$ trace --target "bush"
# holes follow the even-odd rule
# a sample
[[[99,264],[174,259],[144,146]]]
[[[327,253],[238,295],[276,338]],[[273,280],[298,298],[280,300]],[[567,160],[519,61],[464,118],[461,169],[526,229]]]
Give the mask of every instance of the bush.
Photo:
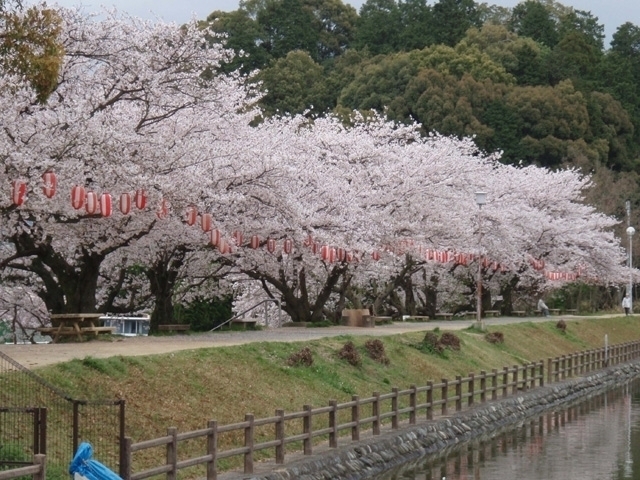
[[[567,326],[566,322],[562,319],[561,319],[557,322],[556,327],[556,328],[562,332],[562,333],[566,333]]]
[[[442,354],[444,350],[444,346],[440,343],[439,338],[437,334],[433,332],[427,332],[424,338],[422,343],[422,347],[431,353]]]
[[[444,332],[441,336],[439,342],[444,346],[449,348],[452,350],[460,351],[460,339],[454,334],[450,332]]]
[[[490,343],[493,344],[500,344],[504,343],[504,334],[501,332],[490,332],[485,335],[485,339]]]
[[[359,366],[361,362],[360,355],[352,341],[348,341],[342,348],[338,353],[338,357],[347,361],[354,366]]]
[[[386,355],[384,345],[381,340],[376,339],[374,340],[369,340],[365,343],[365,347],[367,351],[370,358],[382,364],[387,365],[391,362]]]
[[[309,347],[305,347],[301,349],[301,350],[290,355],[287,361],[287,365],[294,367],[301,366],[311,366],[313,363],[313,358],[312,353]]]

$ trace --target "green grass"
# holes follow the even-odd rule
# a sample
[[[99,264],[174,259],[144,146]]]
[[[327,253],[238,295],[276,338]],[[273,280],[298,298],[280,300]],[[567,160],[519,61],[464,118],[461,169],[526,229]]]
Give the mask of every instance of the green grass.
[[[39,374],[77,398],[125,398],[127,402],[127,434],[136,442],[165,435],[167,427],[174,426],[182,432],[203,428],[209,419],[215,419],[222,425],[243,421],[245,413],[251,412],[258,418],[271,417],[277,408],[290,412],[301,411],[303,405],[326,406],[331,398],[343,403],[356,394],[363,398],[371,396],[374,391],[390,392],[392,387],[404,389],[411,385],[425,385],[430,380],[437,382],[441,379],[530,362],[602,346],[607,333],[610,345],[640,338],[640,321],[622,317],[614,319],[584,319],[567,321],[567,330],[564,334],[555,327],[557,320],[541,323],[528,323],[489,327],[487,331],[499,331],[504,334],[505,342],[497,346],[486,341],[482,332],[472,328],[453,332],[461,338],[461,351],[446,350],[443,356],[416,348],[424,339],[424,331],[385,337],[342,336],[298,343],[279,343],[265,342],[229,347],[207,348],[141,357],[87,358],[38,369]],[[372,337],[383,341],[390,364],[385,366],[369,358],[363,344]],[[309,347],[313,355],[313,365],[306,367],[289,367],[286,359],[304,347]],[[353,366],[336,354],[348,340],[353,342],[361,355],[361,365]],[[226,448],[238,439],[223,437],[220,446]],[[148,458],[140,458],[134,469],[151,462]],[[239,459],[224,463],[230,467],[238,465]]]

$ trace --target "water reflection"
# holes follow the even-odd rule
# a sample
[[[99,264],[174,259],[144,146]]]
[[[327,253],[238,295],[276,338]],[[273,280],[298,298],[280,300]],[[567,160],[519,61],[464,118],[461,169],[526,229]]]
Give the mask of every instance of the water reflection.
[[[488,442],[465,444],[444,458],[435,459],[424,459],[374,478],[379,480],[407,479],[424,480],[486,480],[503,479],[536,480],[613,479],[617,480],[640,479],[640,380],[598,396],[564,410],[547,414],[507,432],[500,434]]]

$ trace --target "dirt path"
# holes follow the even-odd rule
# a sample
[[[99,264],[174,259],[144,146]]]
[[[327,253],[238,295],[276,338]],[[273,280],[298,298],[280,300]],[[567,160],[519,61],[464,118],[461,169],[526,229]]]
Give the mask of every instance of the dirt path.
[[[258,331],[223,332],[167,336],[135,337],[113,337],[109,340],[98,340],[79,343],[46,344],[24,345],[0,344],[0,351],[26,367],[31,368],[58,363],[89,356],[96,358],[104,358],[121,355],[126,356],[136,356],[158,354],[181,350],[214,347],[220,347],[265,341],[290,342],[303,342],[325,337],[344,335],[359,336],[383,336],[418,331],[424,331],[436,329],[453,330],[468,328],[474,321],[431,322],[422,323],[400,322],[389,325],[380,325],[373,328],[338,327],[320,328],[283,328]],[[522,322],[539,322],[549,320],[541,317],[531,318],[500,317],[485,320],[486,325],[497,325]]]

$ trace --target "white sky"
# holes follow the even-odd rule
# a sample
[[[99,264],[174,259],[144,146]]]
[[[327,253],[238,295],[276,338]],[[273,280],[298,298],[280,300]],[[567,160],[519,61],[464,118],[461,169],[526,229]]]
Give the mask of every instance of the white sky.
[[[183,23],[191,19],[194,15],[198,19],[204,19],[207,15],[216,10],[231,11],[238,8],[238,0],[71,0],[49,0],[48,3],[55,3],[67,7],[81,6],[88,12],[99,11],[102,5],[116,8],[135,16],[147,19],[154,19],[159,18],[167,22]],[[640,0],[561,0],[559,3],[581,10],[589,11],[598,18],[600,23],[604,24],[607,37],[605,42],[608,46],[611,36],[620,25],[626,22],[630,22],[640,26]],[[522,0],[483,0],[490,4],[512,7],[518,4]],[[352,5],[358,10],[365,0],[342,0]],[[433,4],[435,0],[429,0],[429,4]]]

